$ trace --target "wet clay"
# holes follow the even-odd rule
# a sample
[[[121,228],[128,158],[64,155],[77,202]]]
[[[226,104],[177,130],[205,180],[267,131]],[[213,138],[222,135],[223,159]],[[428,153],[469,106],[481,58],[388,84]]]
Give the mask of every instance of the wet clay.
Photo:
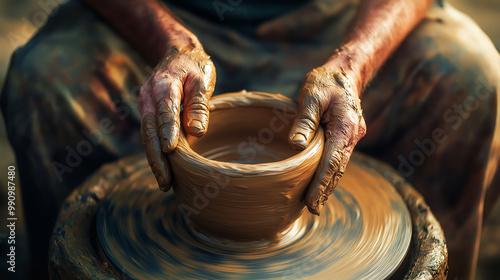
[[[237,108],[218,110],[211,112],[210,117],[211,120],[210,129],[202,138],[198,138],[191,136],[187,136],[187,141],[192,150],[206,159],[231,163],[250,164],[269,163],[285,160],[299,153],[287,145],[287,132],[292,124],[287,120],[285,124],[276,117],[273,120],[274,114],[269,108],[245,107],[239,107]]]
[[[120,182],[109,194],[100,208],[97,218],[97,234],[103,249],[114,264],[128,277],[143,279],[163,279],[167,274],[170,279],[292,279],[298,276],[309,279],[385,279],[397,268],[405,256],[411,240],[411,221],[406,205],[390,183],[372,169],[359,166],[354,158],[354,164],[349,166],[343,179],[331,198],[327,201],[320,217],[304,211],[297,220],[274,241],[223,242],[211,236],[193,231],[190,225],[184,222],[173,193],[159,193],[153,177],[135,176]]]
[[[104,166],[71,194],[63,204],[50,242],[49,269],[52,279],[93,279],[97,278],[128,279],[132,274],[146,280],[154,272],[158,272],[157,278],[186,274],[190,272],[203,273],[203,278],[213,275],[223,278],[249,278],[265,274],[279,275],[279,279],[295,279],[299,277],[310,279],[340,279],[344,272],[377,271],[389,274],[394,262],[399,263],[399,257],[386,258],[400,245],[405,246],[406,235],[399,233],[397,221],[407,221],[394,212],[404,209],[401,205],[401,196],[410,212],[413,225],[409,263],[400,267],[401,273],[396,279],[446,279],[447,265],[447,253],[445,240],[441,227],[421,196],[393,170],[388,166],[368,157],[354,153],[344,176],[320,217],[313,216],[306,212],[284,234],[281,243],[267,244],[261,242],[247,243],[239,242],[222,245],[199,234],[195,235],[183,222],[172,193],[161,193],[143,153]],[[235,263],[226,252],[239,252]],[[103,243],[103,249],[112,261],[98,253],[101,247],[99,243]],[[205,271],[189,264],[208,262],[201,266]],[[377,214],[381,210],[393,207],[388,214]],[[371,269],[358,267],[361,265],[374,265]],[[320,270],[332,266],[337,270]],[[167,265],[167,255],[172,263]],[[365,185],[366,180],[374,184]],[[100,237],[96,238],[96,227]],[[237,271],[246,273],[238,276]],[[225,260],[221,266],[219,260]],[[272,270],[281,271],[273,274]]]
[[[224,239],[243,241],[251,241],[265,239],[275,239],[300,216],[305,207],[304,201],[305,193],[321,157],[324,136],[322,129],[318,129],[309,146],[301,152],[294,151],[288,144],[288,135],[298,108],[295,102],[283,96],[245,91],[217,96],[210,101],[210,122],[206,135],[198,138],[181,134],[176,150],[168,155],[173,175],[173,188],[180,205],[179,208],[185,220],[190,223],[199,231]]]

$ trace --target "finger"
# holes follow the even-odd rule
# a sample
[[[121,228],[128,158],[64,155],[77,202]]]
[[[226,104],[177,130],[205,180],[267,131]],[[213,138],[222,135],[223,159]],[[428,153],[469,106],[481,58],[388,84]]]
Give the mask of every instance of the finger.
[[[180,128],[180,108],[182,93],[182,84],[179,79],[165,75],[162,75],[162,77],[158,78],[153,81],[152,91],[156,106],[158,131],[158,135],[160,139],[161,147],[163,152],[167,153],[173,150],[177,146]]]
[[[344,161],[344,154],[338,143],[333,140],[328,140],[325,147],[316,172],[311,182],[306,195],[306,204],[310,212],[314,214],[319,215],[321,207],[331,193],[332,193],[344,171],[343,163]]]
[[[156,111],[153,100],[151,96],[150,80],[141,88],[141,92],[138,101],[138,106],[141,116],[141,136],[143,145],[145,149],[146,155],[148,162],[161,190],[166,191],[170,190],[171,182],[170,169],[167,158],[161,150],[159,138],[157,134]]]
[[[299,113],[294,122],[289,134],[289,143],[291,147],[297,150],[301,150],[305,148],[309,143],[313,137],[319,125],[320,119],[321,114],[322,116],[322,109],[320,103],[317,98],[313,95],[308,94],[300,101],[299,106]]]
[[[326,127],[326,139],[327,139],[319,165],[307,192],[306,203],[311,213],[319,215],[321,207],[333,191],[344,172],[355,145],[360,138],[358,134],[359,128],[359,118],[353,110],[346,110],[346,107],[341,106],[340,108],[330,110],[325,116],[329,121]]]
[[[192,81],[188,78],[184,87],[185,91],[185,95],[183,103],[183,122],[185,131],[189,134],[198,137],[202,136],[207,130],[209,119],[209,100],[213,93],[215,81],[215,76],[210,77],[210,74],[205,76],[207,79],[197,79]]]
[[[143,145],[145,149],[147,159],[152,171],[154,175],[157,180],[160,190],[167,192],[171,186],[171,175],[170,166],[168,160],[163,152],[161,148],[160,141],[157,132],[156,118],[154,114],[146,114],[142,120],[141,125],[141,134]]]

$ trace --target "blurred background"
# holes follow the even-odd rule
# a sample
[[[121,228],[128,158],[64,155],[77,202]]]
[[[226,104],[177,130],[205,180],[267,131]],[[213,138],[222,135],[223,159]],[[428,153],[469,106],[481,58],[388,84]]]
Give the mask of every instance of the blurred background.
[[[26,43],[32,35],[43,23],[53,8],[65,0],[0,0],[0,88],[2,88],[11,54],[16,48]],[[492,214],[485,223],[483,230],[476,279],[482,280],[491,279],[500,279],[500,203],[497,204]],[[487,35],[488,34],[499,51],[500,49],[500,0],[448,0],[448,2],[474,19]],[[8,166],[15,165],[15,158],[6,137],[3,117],[0,113],[0,175],[6,173]],[[22,270],[23,264],[23,255],[26,249],[27,240],[23,234],[22,211],[18,204],[16,208],[16,215],[20,219],[17,224],[17,265],[18,271],[16,272],[18,279],[24,279]],[[6,221],[7,210],[7,183],[3,176],[0,185],[0,221]],[[2,226],[0,230],[0,254],[6,252],[7,228]],[[6,271],[6,265],[3,261],[0,265],[1,272]],[[21,195],[17,187],[17,202],[21,203]]]

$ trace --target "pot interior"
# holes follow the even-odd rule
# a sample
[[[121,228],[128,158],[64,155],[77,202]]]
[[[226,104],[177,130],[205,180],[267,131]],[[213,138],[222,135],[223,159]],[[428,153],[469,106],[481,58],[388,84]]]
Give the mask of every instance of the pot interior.
[[[206,134],[199,138],[187,135],[187,140],[191,148],[197,153],[206,158],[217,161],[250,164],[266,163],[280,161],[296,155],[299,152],[294,150],[288,145],[288,135],[293,123],[293,118],[287,117],[277,111],[270,108],[254,107],[239,107],[235,108],[222,109],[211,112],[209,124]]]

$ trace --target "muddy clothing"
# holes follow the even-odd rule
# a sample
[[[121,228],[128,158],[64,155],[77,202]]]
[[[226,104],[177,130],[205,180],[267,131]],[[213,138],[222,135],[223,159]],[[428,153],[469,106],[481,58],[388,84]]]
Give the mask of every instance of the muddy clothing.
[[[367,133],[356,149],[389,163],[422,193],[443,226],[449,247],[450,269],[456,275],[465,275],[475,267],[484,209],[487,213],[498,196],[499,182],[492,182],[497,168],[500,138],[498,117],[500,58],[490,40],[470,19],[448,5],[436,2],[427,15],[385,64],[363,93],[362,103],[367,125]],[[9,137],[17,157],[33,259],[45,260],[47,252],[47,242],[61,202],[80,183],[101,165],[134,153],[143,152],[140,135],[140,120],[136,102],[139,91],[152,69],[139,54],[95,13],[78,1],[71,1],[59,9],[28,43],[14,53],[1,98],[2,111],[5,117]],[[183,7],[167,4],[191,31],[197,36],[217,68],[216,94],[244,89],[283,94],[295,99],[302,80],[308,71],[323,64],[338,45],[355,14],[356,5],[353,1],[337,0],[335,11],[322,29],[298,41],[265,41],[254,36],[256,25],[248,25],[242,28],[199,16]]]
[[[248,26],[250,25],[262,23],[266,21],[274,19],[294,11],[313,1],[310,0],[247,0],[220,0],[210,1],[188,0],[167,0],[167,5],[170,6],[174,5],[180,8],[188,10],[194,15],[220,24],[234,27],[235,25],[240,27],[244,25]],[[321,2],[335,2],[339,0],[325,0]]]

